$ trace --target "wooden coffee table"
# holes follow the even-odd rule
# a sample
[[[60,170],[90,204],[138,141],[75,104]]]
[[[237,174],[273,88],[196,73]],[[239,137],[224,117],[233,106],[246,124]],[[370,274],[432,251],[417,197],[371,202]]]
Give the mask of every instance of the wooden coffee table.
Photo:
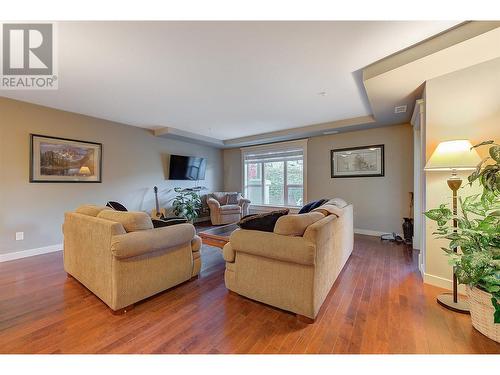
[[[225,244],[229,242],[229,238],[233,231],[239,228],[236,224],[228,224],[225,225],[209,229],[205,231],[199,232],[198,234],[202,239],[204,244],[221,248],[222,249]]]

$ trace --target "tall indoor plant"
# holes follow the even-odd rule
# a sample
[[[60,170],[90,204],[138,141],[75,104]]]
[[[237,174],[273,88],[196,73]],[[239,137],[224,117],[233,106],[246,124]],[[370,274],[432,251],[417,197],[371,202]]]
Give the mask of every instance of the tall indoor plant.
[[[444,204],[425,213],[426,217],[437,222],[438,228],[433,234],[438,238],[443,238],[449,241],[449,246],[442,248],[449,256],[459,282],[468,286],[472,320],[474,327],[487,336],[497,341],[500,339],[500,165],[500,146],[492,141],[485,141],[473,147],[489,146],[489,156],[481,161],[474,172],[468,178],[469,186],[478,181],[482,189],[482,193],[459,198],[459,211],[457,215],[458,228],[454,228],[451,224],[453,217],[452,211]],[[478,306],[486,300],[489,302],[489,306]],[[459,253],[454,252],[455,247],[461,249]]]
[[[174,191],[179,194],[174,198],[172,205],[174,214],[181,217],[185,217],[188,221],[192,223],[198,216],[198,211],[201,207],[201,198],[195,191],[185,190],[181,188],[174,188]]]

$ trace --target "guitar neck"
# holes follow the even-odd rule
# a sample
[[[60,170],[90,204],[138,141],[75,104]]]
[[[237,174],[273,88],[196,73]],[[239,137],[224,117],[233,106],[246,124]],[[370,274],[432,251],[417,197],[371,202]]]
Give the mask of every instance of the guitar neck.
[[[160,207],[158,197],[158,189],[155,185],[154,189],[155,199],[156,212],[153,215],[157,217],[161,217],[162,215],[160,211]]]
[[[155,191],[155,198],[156,210],[159,214],[160,209],[159,204],[157,193]]]

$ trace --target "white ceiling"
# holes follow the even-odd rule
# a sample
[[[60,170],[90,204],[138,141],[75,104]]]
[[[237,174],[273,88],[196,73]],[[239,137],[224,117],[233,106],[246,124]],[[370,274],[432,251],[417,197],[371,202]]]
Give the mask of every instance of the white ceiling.
[[[422,93],[424,82],[427,84],[429,80],[482,63],[500,58],[500,22],[493,22],[489,24],[477,22],[473,22],[453,30],[465,40],[458,40],[448,33],[444,35],[441,42],[448,42],[449,46],[437,48],[433,53],[429,51],[429,47],[426,43],[419,45],[428,51],[420,57],[416,47],[410,51],[412,60],[379,74],[365,79],[364,84],[375,117],[378,122],[389,123],[398,115],[394,115],[394,103],[407,104],[409,108]],[[472,31],[478,27],[486,27],[476,35],[469,34],[467,30]],[[435,38],[431,44],[435,47],[438,42]],[[496,82],[498,75],[492,76],[491,80]],[[459,95],[465,96],[465,92]],[[489,101],[483,98],[483,102]]]
[[[223,140],[320,123],[371,115],[372,111],[368,103],[362,81],[361,68],[456,25],[458,21],[432,21],[370,22],[332,21],[328,22],[62,22],[58,24],[59,89],[52,91],[0,91],[0,95],[60,109],[147,128],[172,127],[185,131]]]

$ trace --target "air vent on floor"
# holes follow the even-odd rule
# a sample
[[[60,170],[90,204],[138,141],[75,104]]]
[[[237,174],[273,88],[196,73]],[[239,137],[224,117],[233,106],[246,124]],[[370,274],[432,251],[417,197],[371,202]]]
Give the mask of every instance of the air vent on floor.
[[[396,106],[394,109],[394,113],[405,113],[407,110],[407,105],[402,105],[400,106]]]

